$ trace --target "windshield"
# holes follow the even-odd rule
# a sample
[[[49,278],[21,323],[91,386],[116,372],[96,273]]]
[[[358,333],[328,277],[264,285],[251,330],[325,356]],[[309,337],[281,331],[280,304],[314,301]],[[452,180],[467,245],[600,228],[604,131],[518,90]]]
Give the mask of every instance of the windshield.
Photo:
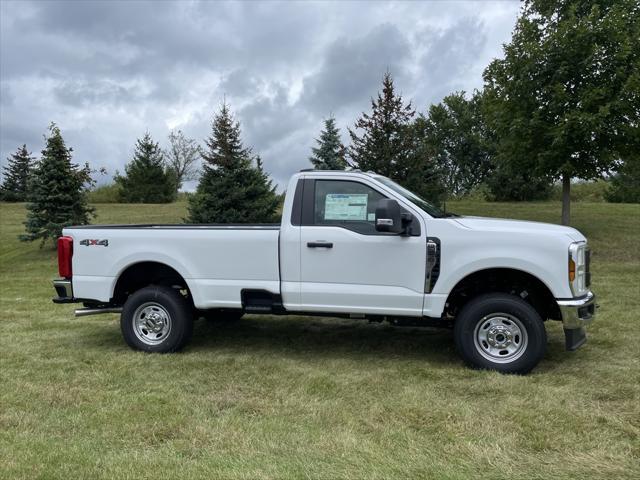
[[[438,218],[446,216],[442,210],[435,206],[398,184],[386,177],[376,175],[374,178],[400,195],[420,208],[433,217]]]

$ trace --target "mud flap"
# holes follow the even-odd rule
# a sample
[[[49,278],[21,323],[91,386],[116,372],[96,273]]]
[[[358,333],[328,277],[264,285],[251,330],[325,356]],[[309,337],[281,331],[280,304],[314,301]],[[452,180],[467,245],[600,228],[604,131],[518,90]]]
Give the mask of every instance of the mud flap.
[[[586,332],[584,327],[580,328],[574,329],[564,329],[565,337],[565,345],[567,351],[575,351],[585,343],[586,343]]]

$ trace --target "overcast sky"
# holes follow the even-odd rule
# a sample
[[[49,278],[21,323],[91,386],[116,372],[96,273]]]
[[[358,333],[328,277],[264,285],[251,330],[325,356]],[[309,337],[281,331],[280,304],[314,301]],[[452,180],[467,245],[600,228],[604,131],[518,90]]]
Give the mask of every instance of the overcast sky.
[[[472,91],[482,85],[482,71],[492,58],[501,56],[502,44],[509,41],[520,6],[518,2],[444,1],[394,3],[376,2],[258,2],[224,3],[209,1],[145,2],[123,1],[1,1],[0,6],[0,151],[3,166],[8,155],[24,143],[39,157],[48,124],[54,120],[60,127],[67,144],[74,149],[74,161],[106,168],[110,177],[129,160],[136,139],[148,131],[164,146],[169,130],[178,128],[201,142],[209,133],[211,118],[225,97],[241,124],[245,144],[252,147],[282,189],[291,173],[309,166],[308,155],[325,117],[333,113],[347,142],[347,126],[351,126],[379,89],[382,77],[387,68],[393,74],[397,89],[421,111],[454,90]]]

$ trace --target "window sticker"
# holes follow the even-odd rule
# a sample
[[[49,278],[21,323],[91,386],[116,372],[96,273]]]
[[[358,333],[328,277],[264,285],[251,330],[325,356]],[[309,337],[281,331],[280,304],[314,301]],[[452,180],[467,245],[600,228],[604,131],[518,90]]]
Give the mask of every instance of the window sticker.
[[[325,200],[325,205],[324,220],[329,220],[358,221],[367,220],[367,216],[368,194],[327,194]]]

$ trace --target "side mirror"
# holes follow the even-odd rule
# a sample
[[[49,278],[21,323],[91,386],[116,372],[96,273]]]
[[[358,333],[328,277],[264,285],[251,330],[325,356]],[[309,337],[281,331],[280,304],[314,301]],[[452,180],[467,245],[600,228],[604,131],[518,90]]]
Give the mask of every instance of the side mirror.
[[[399,234],[404,232],[405,228],[402,218],[401,209],[397,201],[392,199],[382,199],[378,201],[375,213],[375,227],[377,231],[395,233]]]

